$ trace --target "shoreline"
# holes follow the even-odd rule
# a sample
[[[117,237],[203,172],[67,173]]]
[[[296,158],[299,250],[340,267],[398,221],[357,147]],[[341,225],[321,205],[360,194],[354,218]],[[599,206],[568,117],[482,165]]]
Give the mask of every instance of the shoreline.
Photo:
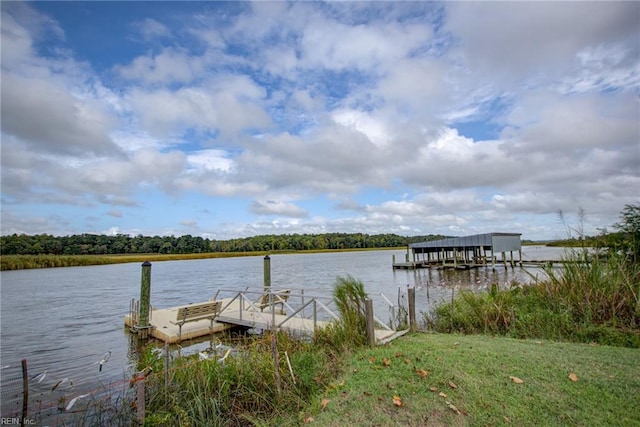
[[[154,262],[205,259],[257,256],[294,254],[329,253],[392,250],[406,250],[406,247],[385,247],[383,248],[357,248],[337,249],[262,251],[240,252],[219,252],[176,254],[125,254],[103,255],[5,255],[0,258],[0,271],[22,270],[29,269],[75,267],[141,262],[148,261]]]

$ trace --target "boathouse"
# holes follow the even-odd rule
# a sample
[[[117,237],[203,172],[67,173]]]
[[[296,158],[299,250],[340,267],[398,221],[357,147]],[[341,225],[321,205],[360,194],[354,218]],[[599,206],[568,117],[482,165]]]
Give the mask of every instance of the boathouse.
[[[432,267],[451,268],[471,268],[490,265],[495,268],[496,263],[513,266],[516,262],[521,264],[522,260],[521,241],[521,233],[505,233],[493,232],[468,236],[451,238],[410,244],[407,249],[407,263],[393,265],[397,268],[428,268]],[[514,260],[514,252],[518,252],[518,260]],[[412,254],[412,261],[408,260]]]

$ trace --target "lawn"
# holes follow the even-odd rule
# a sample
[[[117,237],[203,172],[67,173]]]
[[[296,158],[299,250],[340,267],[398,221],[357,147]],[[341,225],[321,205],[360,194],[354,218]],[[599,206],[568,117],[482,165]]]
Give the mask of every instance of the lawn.
[[[462,335],[417,333],[407,335],[384,346],[359,350],[349,358],[343,375],[328,387],[306,410],[299,414],[295,422],[321,426],[368,425],[387,426],[419,426],[440,425],[453,426],[516,425],[520,426],[565,425],[593,426],[597,425],[640,426],[640,349],[534,340],[520,340],[479,335]]]

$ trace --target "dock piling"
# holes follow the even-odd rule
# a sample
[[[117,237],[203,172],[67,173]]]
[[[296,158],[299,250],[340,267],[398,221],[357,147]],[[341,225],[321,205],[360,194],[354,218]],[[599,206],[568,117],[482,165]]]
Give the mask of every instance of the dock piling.
[[[139,338],[146,339],[148,335],[149,323],[151,275],[151,262],[145,261],[142,265],[140,300],[138,320],[136,327]]]
[[[271,276],[270,259],[269,255],[264,256],[263,267],[263,281],[265,290],[271,286]]]

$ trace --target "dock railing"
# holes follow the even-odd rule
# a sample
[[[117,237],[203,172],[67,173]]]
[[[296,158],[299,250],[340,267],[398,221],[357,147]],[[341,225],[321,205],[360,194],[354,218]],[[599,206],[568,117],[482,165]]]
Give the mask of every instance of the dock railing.
[[[139,300],[135,298],[130,299],[129,316],[131,320],[133,325],[138,325],[139,320],[139,316],[140,304]],[[153,307],[151,304],[149,307],[149,321],[153,320],[152,319]]]
[[[258,288],[247,288],[242,290],[234,289],[219,289],[211,300],[230,298],[221,309],[221,313],[224,313],[225,309],[231,307],[239,300],[240,312],[240,320],[242,320],[243,312],[250,311],[252,318],[259,317],[262,322],[278,329],[284,327],[294,319],[304,319],[312,321],[314,331],[319,323],[334,320],[339,320],[340,316],[336,312],[334,298],[326,295],[316,295],[305,293],[305,289],[286,288],[288,297],[284,299],[280,298],[284,289]],[[391,327],[374,315],[374,322],[382,329],[394,331],[392,322]],[[270,303],[267,308],[261,309],[256,302],[265,295],[268,295]],[[393,305],[383,294],[382,296],[393,310]],[[275,306],[282,306],[281,311]],[[287,316],[283,320],[281,315]]]

